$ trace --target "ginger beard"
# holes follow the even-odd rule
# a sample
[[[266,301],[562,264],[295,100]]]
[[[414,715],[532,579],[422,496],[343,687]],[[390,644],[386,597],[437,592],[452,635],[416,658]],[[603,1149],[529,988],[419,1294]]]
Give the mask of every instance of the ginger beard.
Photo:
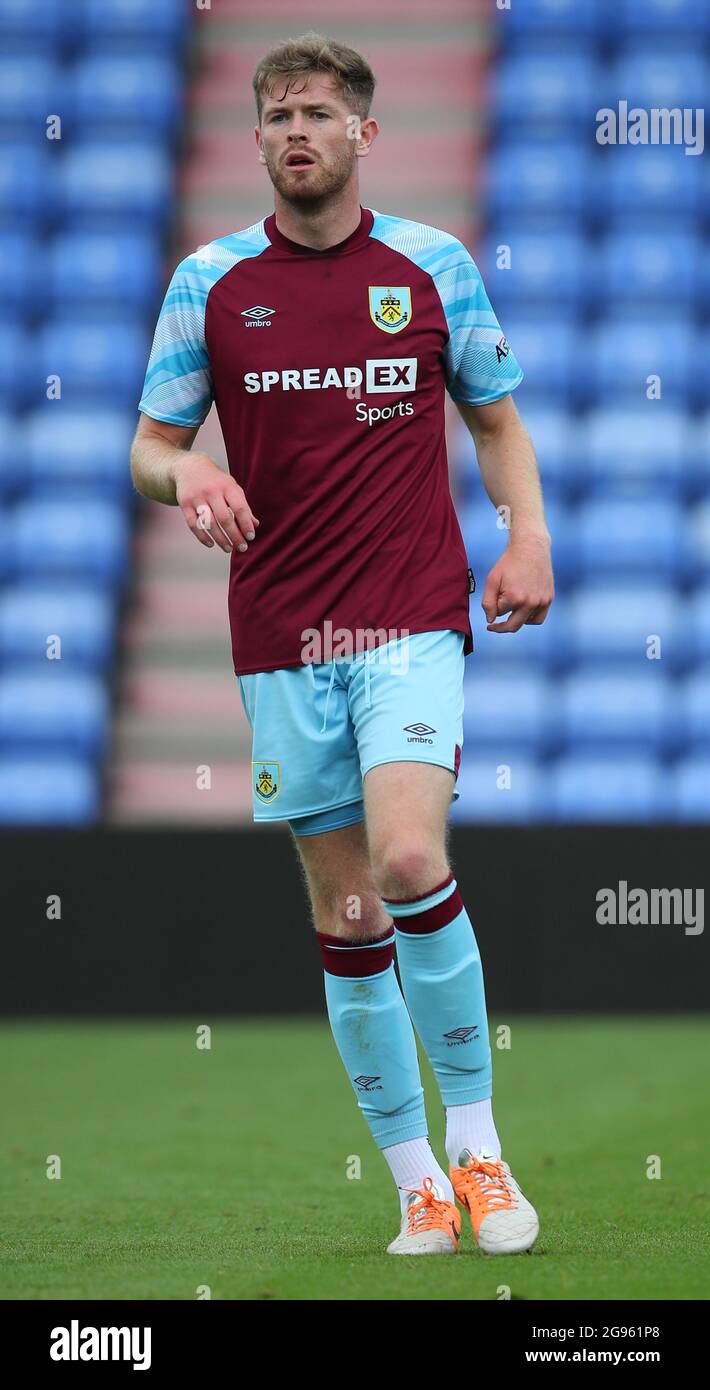
[[[326,149],[309,149],[316,163],[300,168],[287,167],[284,161],[288,154],[298,149],[298,144],[264,140],[263,132],[260,147],[272,185],[284,201],[300,208],[317,206],[327,202],[341,193],[351,179],[356,161],[355,140],[345,137],[334,146]],[[344,116],[343,127],[347,123]]]

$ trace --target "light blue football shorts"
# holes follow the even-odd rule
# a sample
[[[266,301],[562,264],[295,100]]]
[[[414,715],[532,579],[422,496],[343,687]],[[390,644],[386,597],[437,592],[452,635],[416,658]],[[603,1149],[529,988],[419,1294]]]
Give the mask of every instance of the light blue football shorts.
[[[255,822],[288,820],[295,835],[317,834],[363,820],[363,778],[372,767],[389,762],[412,761],[446,766],[457,778],[463,740],[464,634],[450,629],[411,634],[347,657],[237,676],[244,709],[252,731],[252,781],[253,815]],[[454,787],[451,799],[459,798]]]

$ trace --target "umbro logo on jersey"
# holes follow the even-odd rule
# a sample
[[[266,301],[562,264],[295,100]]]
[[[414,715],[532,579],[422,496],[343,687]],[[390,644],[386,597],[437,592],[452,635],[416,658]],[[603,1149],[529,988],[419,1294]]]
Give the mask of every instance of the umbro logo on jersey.
[[[382,1090],[383,1086],[375,1084],[381,1080],[380,1076],[370,1076],[362,1075],[355,1078],[354,1081],[358,1089],[363,1091]]]
[[[245,318],[245,327],[262,327],[271,326],[271,318],[277,310],[257,305],[241,311],[241,315]]]
[[[433,739],[429,736],[438,732],[427,724],[420,722],[409,726],[405,726],[403,731],[408,733],[413,736],[407,739],[407,743],[416,743],[433,744]]]
[[[448,1039],[447,1046],[465,1045],[474,1037],[478,1038],[478,1025],[466,1027],[460,1027],[445,1033],[443,1036]]]

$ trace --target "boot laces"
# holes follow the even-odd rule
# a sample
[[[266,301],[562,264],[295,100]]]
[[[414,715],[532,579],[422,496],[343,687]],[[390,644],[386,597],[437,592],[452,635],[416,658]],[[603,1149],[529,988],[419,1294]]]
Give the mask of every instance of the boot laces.
[[[492,1161],[485,1160],[472,1156],[467,1167],[464,1171],[466,1187],[481,1205],[491,1210],[508,1208],[515,1204],[515,1195],[508,1181],[500,1160]]]
[[[442,1199],[437,1198],[433,1190],[433,1180],[429,1177],[425,1177],[421,1188],[403,1186],[402,1190],[412,1193],[417,1193],[421,1200],[415,1203],[411,1203],[407,1208],[408,1228],[410,1233],[439,1227],[442,1223],[443,1212],[442,1208],[443,1204]]]

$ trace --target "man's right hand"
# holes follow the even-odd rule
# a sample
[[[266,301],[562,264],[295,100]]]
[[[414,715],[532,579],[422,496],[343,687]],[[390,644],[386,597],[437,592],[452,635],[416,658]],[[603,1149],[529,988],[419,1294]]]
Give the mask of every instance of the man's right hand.
[[[176,500],[182,511],[189,528],[202,545],[212,547],[215,543],[228,553],[235,549],[244,552],[255,537],[259,521],[252,513],[243,491],[230,474],[226,473],[205,454],[191,453],[186,457],[181,457],[174,466]]]

